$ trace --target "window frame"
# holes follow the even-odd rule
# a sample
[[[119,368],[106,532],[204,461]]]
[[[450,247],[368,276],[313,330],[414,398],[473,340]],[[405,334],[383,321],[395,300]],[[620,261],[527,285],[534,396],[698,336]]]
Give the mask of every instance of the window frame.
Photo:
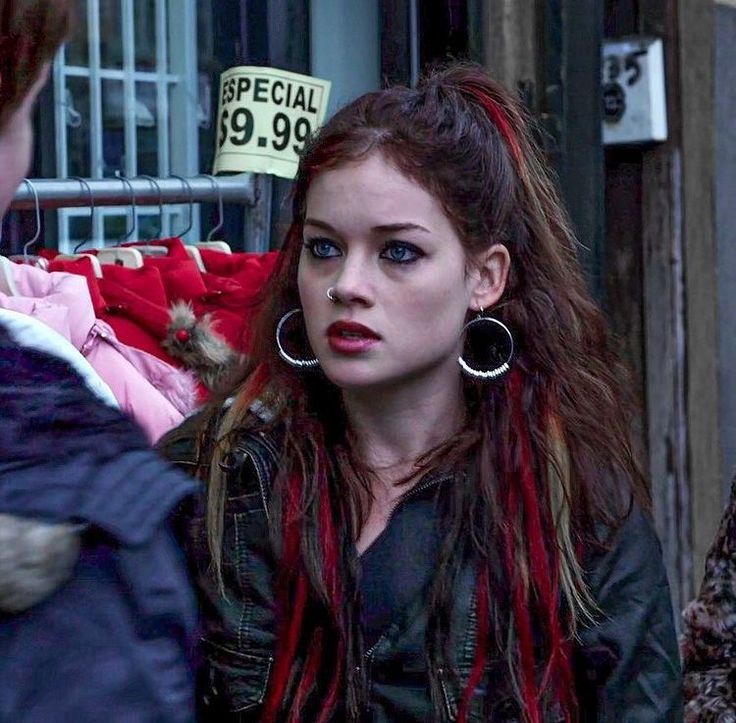
[[[197,11],[196,0],[155,0],[156,31],[155,37],[156,70],[137,70],[135,66],[135,0],[121,0],[123,69],[103,68],[101,59],[100,0],[86,0],[88,66],[66,65],[66,47],[60,49],[54,62],[53,75],[55,106],[54,120],[56,141],[55,154],[56,175],[61,178],[69,177],[66,83],[68,78],[87,78],[89,83],[89,146],[90,167],[84,175],[94,179],[102,178],[104,165],[103,142],[103,80],[123,81],[124,167],[121,171],[132,178],[138,174],[138,144],[136,118],[136,83],[155,84],[157,132],[157,176],[166,177],[172,174],[191,176],[198,172],[198,138]],[[69,252],[78,239],[70,239],[70,224],[74,218],[89,217],[89,207],[61,209],[57,212],[59,250]],[[92,239],[107,244],[117,241],[104,235],[105,221],[111,217],[125,217],[128,229],[129,207],[95,207]],[[189,222],[189,205],[166,205],[160,220],[160,236],[166,237]],[[159,216],[159,206],[136,206],[135,223],[131,238],[139,238],[139,221],[142,216]],[[187,236],[198,237],[200,225],[199,205],[191,209],[193,224]]]

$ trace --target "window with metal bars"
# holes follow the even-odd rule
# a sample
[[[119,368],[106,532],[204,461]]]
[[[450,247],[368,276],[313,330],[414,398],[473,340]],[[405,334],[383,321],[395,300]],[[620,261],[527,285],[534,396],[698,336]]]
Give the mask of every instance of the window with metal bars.
[[[201,107],[197,62],[197,0],[83,0],[79,14],[80,26],[60,52],[54,65],[56,172],[59,177],[79,176],[93,178],[146,175],[156,177],[195,175],[199,170],[198,125],[211,122],[206,110]],[[157,206],[136,207],[134,228],[129,208],[97,208],[92,222],[88,208],[63,209],[58,212],[59,250],[67,251],[81,240],[88,238],[100,245],[113,243],[130,231],[130,239],[170,236],[188,225],[189,209],[185,206],[164,206],[162,214]],[[191,234],[198,235],[199,215],[195,207]]]

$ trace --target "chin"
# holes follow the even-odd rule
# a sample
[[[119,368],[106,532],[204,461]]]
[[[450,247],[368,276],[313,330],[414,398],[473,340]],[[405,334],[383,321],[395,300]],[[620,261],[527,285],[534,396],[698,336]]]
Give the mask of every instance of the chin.
[[[361,361],[354,360],[348,361],[337,361],[322,362],[322,370],[326,377],[337,387],[344,390],[356,390],[385,385],[393,380],[393,376],[378,372],[374,365]]]

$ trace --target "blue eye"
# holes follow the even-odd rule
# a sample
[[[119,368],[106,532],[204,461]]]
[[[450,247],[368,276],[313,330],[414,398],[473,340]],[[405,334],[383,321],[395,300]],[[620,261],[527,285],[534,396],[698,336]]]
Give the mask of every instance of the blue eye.
[[[304,244],[313,256],[318,259],[323,259],[335,257],[341,255],[339,248],[333,243],[327,239],[321,238],[307,239]]]
[[[408,264],[416,261],[424,255],[422,251],[412,244],[406,242],[392,241],[387,244],[379,256],[393,263],[402,264]]]

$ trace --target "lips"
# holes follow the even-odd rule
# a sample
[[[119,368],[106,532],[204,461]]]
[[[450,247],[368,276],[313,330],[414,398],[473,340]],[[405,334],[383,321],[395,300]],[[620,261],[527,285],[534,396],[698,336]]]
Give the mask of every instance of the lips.
[[[330,347],[335,353],[350,355],[362,354],[370,349],[380,341],[381,337],[370,328],[356,322],[348,321],[338,321],[329,326],[326,333]]]

